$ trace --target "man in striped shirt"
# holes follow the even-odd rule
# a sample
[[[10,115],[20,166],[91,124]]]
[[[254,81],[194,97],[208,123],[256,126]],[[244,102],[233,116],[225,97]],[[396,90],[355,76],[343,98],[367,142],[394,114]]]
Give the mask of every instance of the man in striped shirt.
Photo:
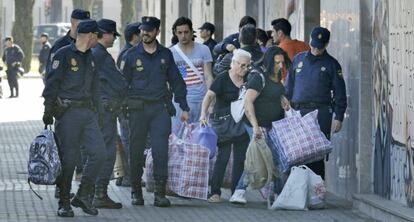
[[[173,54],[174,60],[187,86],[187,101],[190,108],[190,116],[189,123],[198,121],[200,116],[202,101],[207,90],[210,86],[213,80],[212,71],[212,62],[213,60],[209,48],[203,44],[194,42],[193,37],[193,31],[192,22],[189,18],[183,17],[179,17],[175,22],[173,26],[173,30],[177,36],[179,41],[178,43],[170,48]],[[172,122],[172,133],[179,134],[182,123],[179,118],[181,114],[177,113],[176,117],[173,117]],[[177,109],[178,112],[181,109]]]

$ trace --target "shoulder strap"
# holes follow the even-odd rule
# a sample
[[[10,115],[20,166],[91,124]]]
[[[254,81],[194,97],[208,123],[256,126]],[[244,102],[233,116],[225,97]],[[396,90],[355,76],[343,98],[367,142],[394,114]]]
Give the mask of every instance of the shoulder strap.
[[[178,45],[178,44],[174,45],[173,47],[184,61],[186,62],[189,67],[193,70],[203,83],[204,83],[204,78],[199,71],[194,65],[191,61],[184,53],[180,48]]]

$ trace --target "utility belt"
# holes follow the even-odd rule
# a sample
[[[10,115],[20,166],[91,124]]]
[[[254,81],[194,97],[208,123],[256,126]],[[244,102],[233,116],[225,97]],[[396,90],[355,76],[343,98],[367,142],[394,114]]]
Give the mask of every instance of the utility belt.
[[[322,107],[330,107],[333,105],[330,103],[325,103],[311,102],[308,102],[304,103],[292,103],[292,107],[297,110],[304,109],[318,109]]]
[[[124,106],[123,101],[114,99],[108,99],[110,100],[105,99],[103,100],[102,101],[102,105],[105,111],[109,111],[110,112],[116,113],[123,110]]]
[[[164,104],[165,107],[170,116],[175,116],[176,112],[176,110],[173,104],[171,99],[168,98],[170,97],[165,97],[164,99],[156,100],[146,100],[139,98],[128,98],[126,103],[127,107],[126,109],[128,112],[128,113],[132,111],[139,111],[144,109],[145,105],[160,103]]]
[[[96,109],[92,101],[90,100],[78,100],[64,99],[58,98],[57,101],[57,107],[60,108],[66,109],[73,108],[83,108],[90,109],[94,111],[96,111]]]

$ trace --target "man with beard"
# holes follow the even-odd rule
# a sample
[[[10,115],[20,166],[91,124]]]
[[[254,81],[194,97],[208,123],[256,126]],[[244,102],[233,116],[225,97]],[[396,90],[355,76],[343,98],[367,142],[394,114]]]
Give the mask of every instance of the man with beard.
[[[159,33],[160,21],[158,18],[144,16],[140,27],[142,35],[142,41],[136,46],[128,50],[121,63],[120,67],[126,78],[128,83],[127,102],[129,115],[130,127],[130,154],[131,196],[133,205],[144,205],[141,184],[141,178],[143,173],[145,144],[148,132],[151,139],[152,151],[152,155],[154,162],[153,173],[155,182],[154,201],[154,205],[158,207],[168,207],[171,203],[165,196],[168,173],[168,139],[171,132],[171,121],[170,114],[166,107],[167,83],[171,87],[175,100],[183,111],[181,117],[182,122],[189,119],[189,109],[186,98],[187,92],[186,85],[175,64],[173,56],[170,50],[159,44],[156,38]]]

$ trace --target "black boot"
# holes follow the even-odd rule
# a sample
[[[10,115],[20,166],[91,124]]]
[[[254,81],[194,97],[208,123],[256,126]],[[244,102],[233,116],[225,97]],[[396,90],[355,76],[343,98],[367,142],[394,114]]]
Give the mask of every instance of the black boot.
[[[69,190],[68,190],[63,186],[65,185],[60,185],[62,188],[61,192],[59,192],[59,199],[57,215],[60,217],[74,217],[74,213],[71,207],[70,203]]]
[[[166,181],[164,180],[156,180],[155,182],[154,201],[154,206],[161,207],[169,207],[171,204],[169,200],[165,197],[166,189]]]
[[[54,197],[57,199],[61,198],[60,197],[60,190],[58,186],[56,186]],[[70,193],[70,199],[71,199],[76,195],[74,193]]]
[[[94,207],[92,203],[92,199],[94,195],[94,185],[92,184],[80,184],[79,187],[78,191],[73,199],[71,203],[73,207],[80,207],[86,213],[92,215],[98,215],[98,210]]]
[[[144,205],[144,200],[142,192],[141,184],[139,181],[138,185],[132,185],[131,191],[132,189],[131,196],[132,202],[131,200],[132,205]]]
[[[112,199],[111,200],[107,193],[107,186],[96,186],[95,189],[95,196],[93,201],[93,205],[97,208],[117,209],[123,208],[121,203],[114,202]]]

